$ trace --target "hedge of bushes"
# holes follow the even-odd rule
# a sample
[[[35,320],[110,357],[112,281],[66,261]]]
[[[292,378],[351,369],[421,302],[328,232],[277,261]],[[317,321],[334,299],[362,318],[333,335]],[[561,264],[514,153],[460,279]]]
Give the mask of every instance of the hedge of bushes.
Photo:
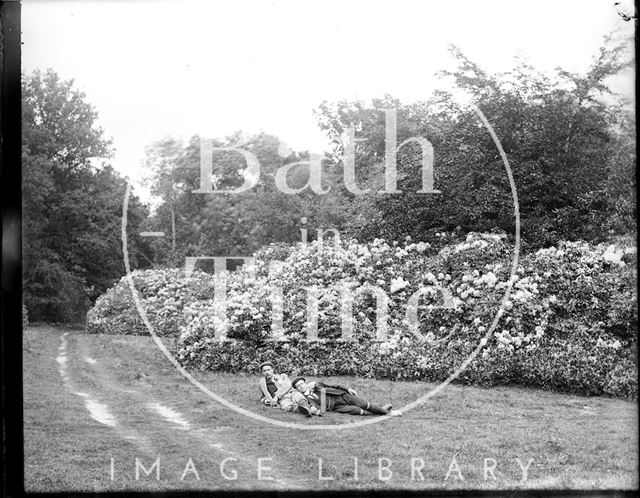
[[[183,365],[196,369],[256,374],[260,363],[268,359],[274,361],[277,370],[294,375],[321,376],[344,375],[401,380],[420,380],[430,382],[442,382],[470,355],[474,345],[467,341],[453,340],[429,347],[415,345],[409,342],[400,344],[390,349],[381,344],[349,343],[300,342],[296,344],[273,341],[260,345],[236,341],[224,343],[203,341],[180,351],[179,358]],[[604,395],[629,398],[637,397],[637,357],[635,352],[609,343],[592,344],[586,341],[543,338],[533,352],[522,348],[511,351],[506,348],[487,348],[477,356],[461,374],[456,382],[486,386],[511,384],[586,395]]]
[[[213,280],[208,273],[194,271],[187,279],[182,269],[156,269],[155,270],[135,271],[131,274],[138,298],[157,334],[163,336],[177,335],[179,328],[184,322],[183,310],[187,304],[202,300],[213,299],[214,293]],[[95,305],[88,311],[86,329],[88,333],[149,335],[149,333],[138,311],[127,277],[125,276],[118,283],[97,299]]]
[[[274,246],[258,251],[253,268],[244,267],[223,276],[227,289],[227,312],[223,319],[216,312],[213,277],[197,270],[187,277],[182,270],[155,270],[133,273],[136,290],[155,329],[161,335],[179,335],[176,357],[184,364],[194,368],[254,372],[262,359],[271,358],[288,372],[315,375],[355,375],[435,381],[446,379],[486,334],[510,280],[512,250],[497,236],[470,234],[464,242],[453,239],[451,235],[440,233],[435,243],[357,243],[353,241],[303,244],[291,247]],[[635,251],[623,246],[594,246],[581,242],[568,242],[521,257],[510,296],[494,334],[473,363],[461,374],[460,381],[485,385],[513,383],[587,394],[634,396],[637,391],[637,368],[635,354],[637,322]],[[95,333],[145,333],[125,278],[99,299],[88,315],[87,331]],[[388,297],[388,334],[381,342],[376,336],[376,301],[370,291],[352,295],[355,288],[381,288]],[[341,296],[353,295],[353,342],[341,341]],[[318,287],[317,341],[307,341],[307,290]],[[282,336],[275,342],[272,327],[272,298],[277,288],[282,290]],[[414,311],[419,321],[418,331],[413,330],[406,309]],[[426,289],[418,302],[409,305],[411,296],[420,288]],[[219,343],[220,330],[225,329],[228,342]]]

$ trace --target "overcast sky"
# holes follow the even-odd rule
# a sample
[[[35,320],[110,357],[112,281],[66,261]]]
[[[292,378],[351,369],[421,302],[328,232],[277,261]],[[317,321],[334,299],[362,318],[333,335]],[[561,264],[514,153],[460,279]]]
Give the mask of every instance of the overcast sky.
[[[86,1],[24,0],[22,10],[24,70],[52,68],[65,79],[72,78],[99,112],[100,123],[116,148],[113,165],[137,184],[143,172],[140,166],[146,144],[170,134],[187,140],[191,135],[224,136],[240,129],[251,133],[261,129],[277,135],[296,149],[321,150],[326,142],[315,125],[311,112],[321,101],[357,98],[368,99],[389,93],[407,103],[426,98],[437,83],[432,74],[451,65],[446,49],[449,42],[458,46],[467,56],[491,72],[509,69],[515,55],[527,56],[532,64],[545,71],[557,66],[584,73],[605,36],[617,26],[624,32],[633,32],[632,22],[625,23],[617,13],[613,0],[554,0],[344,1],[259,0],[207,1]],[[620,90],[631,92],[633,79],[616,82]],[[625,0],[622,7],[630,11],[631,0]]]

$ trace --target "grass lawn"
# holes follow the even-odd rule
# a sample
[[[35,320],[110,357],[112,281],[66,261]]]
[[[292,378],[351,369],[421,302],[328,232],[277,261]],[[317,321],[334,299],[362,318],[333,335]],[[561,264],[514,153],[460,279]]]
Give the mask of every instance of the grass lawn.
[[[453,385],[401,418],[388,418],[378,424],[337,431],[307,431],[270,426],[239,414],[215,402],[179,374],[147,336],[86,336],[82,331],[43,326],[27,329],[24,334],[24,408],[25,486],[28,491],[94,490],[98,491],[184,489],[400,489],[605,488],[628,489],[638,488],[638,462],[637,403],[598,397],[589,398],[513,387],[481,388]],[[329,412],[325,417],[309,419],[258,404],[257,377],[193,371],[194,376],[213,391],[240,406],[271,418],[308,424],[339,424],[361,419]],[[400,408],[434,387],[421,382],[399,382],[337,377],[330,380],[355,387],[365,399]],[[521,468],[530,462],[525,482]],[[160,464],[146,475],[158,457]],[[136,480],[136,457],[139,463]]]

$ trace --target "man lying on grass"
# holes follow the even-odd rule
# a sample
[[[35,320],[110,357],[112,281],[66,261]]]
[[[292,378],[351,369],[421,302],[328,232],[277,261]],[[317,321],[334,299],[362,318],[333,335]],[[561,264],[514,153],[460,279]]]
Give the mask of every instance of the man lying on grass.
[[[356,391],[352,388],[336,385],[330,385],[319,381],[307,383],[305,377],[298,377],[293,380],[292,385],[296,391],[302,393],[315,409],[316,414],[320,414],[319,408],[321,403],[321,397],[322,389],[325,389],[326,395],[326,410],[341,413],[353,415],[366,415],[371,414],[378,415],[401,416],[400,412],[392,410],[392,405],[381,406],[365,401],[359,397]],[[314,413],[306,408],[306,405],[300,404],[298,409],[308,417],[311,417]]]
[[[263,375],[259,382],[262,396],[261,401],[265,404],[273,407],[278,406],[284,411],[289,412],[294,412],[299,411],[304,414],[319,414],[319,409],[311,405],[302,393],[292,388],[292,385],[286,373],[276,374],[272,363],[268,361],[260,364],[260,370]]]

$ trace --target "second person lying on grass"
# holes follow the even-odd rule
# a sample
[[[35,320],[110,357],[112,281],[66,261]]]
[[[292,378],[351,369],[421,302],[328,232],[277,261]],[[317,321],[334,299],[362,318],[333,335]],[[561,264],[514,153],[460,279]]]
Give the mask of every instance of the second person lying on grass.
[[[353,415],[366,415],[370,414],[379,415],[401,416],[400,412],[392,410],[392,405],[380,406],[362,399],[353,388],[337,385],[326,384],[320,381],[311,382],[307,383],[305,377],[297,377],[292,382],[293,388],[302,393],[316,410],[317,414],[321,413],[317,410],[321,405],[321,398],[323,388],[326,394],[326,410],[341,413]],[[314,413],[308,410],[303,406],[299,404],[298,409],[308,417],[312,416]]]
[[[320,410],[311,405],[302,393],[294,389],[286,373],[279,374],[275,373],[273,362],[267,361],[260,365],[260,370],[263,375],[259,382],[262,402],[273,407],[278,406],[283,410],[287,412],[294,412],[298,411],[304,414],[315,414],[320,415]],[[299,409],[301,405],[304,409]]]

